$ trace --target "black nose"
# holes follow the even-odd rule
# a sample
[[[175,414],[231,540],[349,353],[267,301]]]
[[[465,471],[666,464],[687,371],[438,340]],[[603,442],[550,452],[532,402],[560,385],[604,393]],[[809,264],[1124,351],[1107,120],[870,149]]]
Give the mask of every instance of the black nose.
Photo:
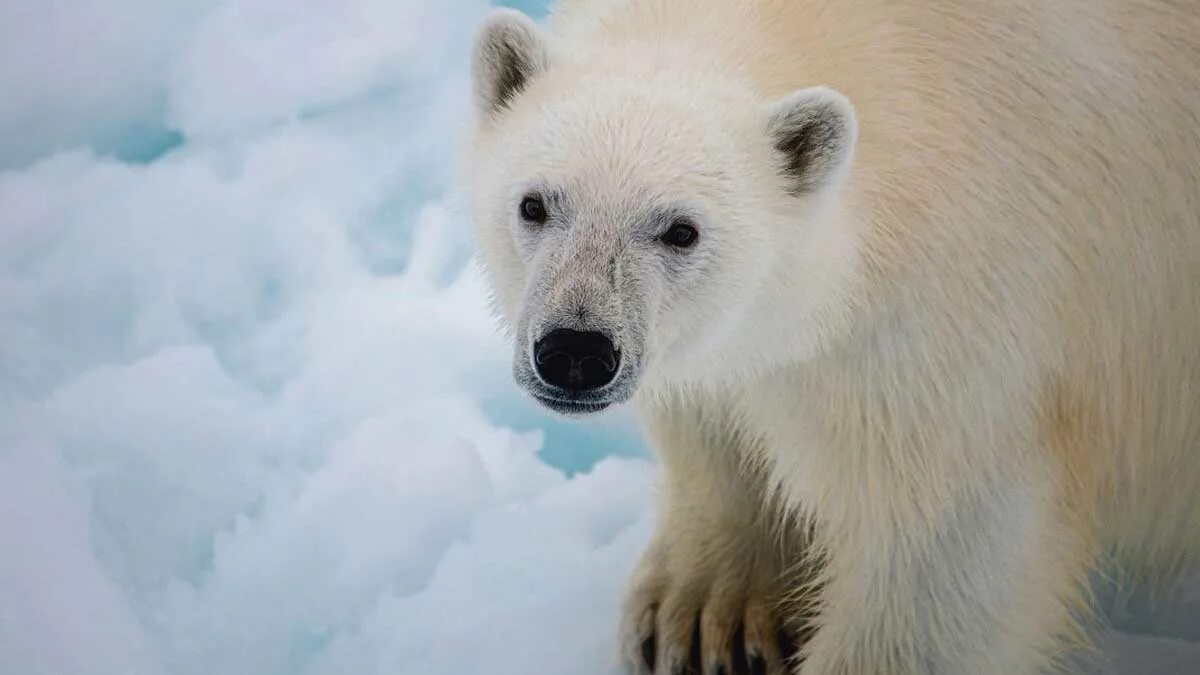
[[[539,377],[547,384],[572,392],[584,392],[598,389],[608,384],[615,378],[619,365],[620,355],[609,338],[599,332],[583,332],[570,329],[555,329],[534,344],[534,362]]]

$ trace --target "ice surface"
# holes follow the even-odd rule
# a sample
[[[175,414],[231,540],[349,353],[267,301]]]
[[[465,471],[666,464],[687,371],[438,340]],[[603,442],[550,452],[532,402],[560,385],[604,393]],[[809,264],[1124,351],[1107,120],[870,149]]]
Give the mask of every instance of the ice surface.
[[[0,672],[5,675],[310,674],[612,673],[618,592],[650,530],[653,469],[624,416],[580,426],[550,420],[515,391],[508,374],[508,349],[488,310],[485,290],[471,259],[471,233],[452,185],[459,133],[467,117],[466,56],[485,0],[52,1],[8,0],[0,5],[0,410]],[[1192,646],[1122,637],[1128,654],[1177,654]]]

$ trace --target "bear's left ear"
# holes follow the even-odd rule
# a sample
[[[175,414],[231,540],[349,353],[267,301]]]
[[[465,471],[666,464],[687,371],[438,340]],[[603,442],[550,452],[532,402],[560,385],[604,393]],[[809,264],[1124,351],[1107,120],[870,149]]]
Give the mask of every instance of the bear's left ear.
[[[543,72],[549,66],[549,50],[538,26],[527,16],[516,10],[502,8],[491,11],[478,35],[475,46],[472,73],[475,102],[480,113],[486,116],[492,116],[507,108],[513,99],[525,89],[531,79]]]
[[[813,87],[800,90],[771,104],[768,111],[768,133],[775,149],[781,157],[781,170],[789,180],[792,194],[799,196],[812,193],[839,180],[849,168],[857,139],[857,119],[853,107],[847,98],[835,90],[823,87]]]

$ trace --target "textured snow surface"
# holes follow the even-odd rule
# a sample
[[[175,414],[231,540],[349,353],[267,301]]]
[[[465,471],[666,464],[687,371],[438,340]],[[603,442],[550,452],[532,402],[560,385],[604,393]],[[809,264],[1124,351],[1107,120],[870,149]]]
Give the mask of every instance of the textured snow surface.
[[[487,7],[486,0],[182,0],[7,0],[0,4],[0,471],[0,673],[7,675],[163,675],[611,673],[619,591],[650,531],[653,469],[621,413],[587,426],[550,421],[521,397],[508,379],[508,348],[496,331],[471,254],[470,228],[452,188],[458,138],[468,111],[466,73],[470,36]],[[1119,673],[1182,672],[1199,661],[1186,606],[1150,638],[1127,633],[1113,638]]]

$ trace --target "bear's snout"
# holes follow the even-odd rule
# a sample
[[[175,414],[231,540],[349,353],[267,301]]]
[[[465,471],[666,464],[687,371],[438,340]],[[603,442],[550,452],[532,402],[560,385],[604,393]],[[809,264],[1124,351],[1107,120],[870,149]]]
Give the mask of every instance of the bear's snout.
[[[620,362],[620,353],[610,338],[598,331],[583,331],[561,328],[551,331],[535,343],[533,351],[535,369],[539,378],[546,384],[573,394],[591,392],[610,384],[616,377]]]

